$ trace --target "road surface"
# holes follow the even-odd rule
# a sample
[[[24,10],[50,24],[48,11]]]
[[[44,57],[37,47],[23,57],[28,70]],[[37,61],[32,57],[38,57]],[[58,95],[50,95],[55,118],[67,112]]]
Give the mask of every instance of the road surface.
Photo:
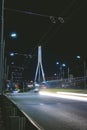
[[[16,102],[18,107],[24,111],[35,123],[40,125],[43,129],[44,130],[87,130],[87,102],[82,101],[78,101],[74,100],[61,98],[57,97],[53,97],[44,95],[40,95],[36,93],[16,93],[18,94],[13,94],[9,95],[9,97],[12,101]]]

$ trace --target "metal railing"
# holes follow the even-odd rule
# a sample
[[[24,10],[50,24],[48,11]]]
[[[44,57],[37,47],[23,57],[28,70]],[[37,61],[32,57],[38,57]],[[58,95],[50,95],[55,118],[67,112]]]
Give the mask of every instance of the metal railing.
[[[51,87],[56,88],[54,87],[59,88],[75,88],[86,89],[87,87],[87,76],[83,77],[77,77],[73,78],[63,79],[55,80],[57,79],[53,80],[48,80],[47,83],[49,88],[53,88]]]

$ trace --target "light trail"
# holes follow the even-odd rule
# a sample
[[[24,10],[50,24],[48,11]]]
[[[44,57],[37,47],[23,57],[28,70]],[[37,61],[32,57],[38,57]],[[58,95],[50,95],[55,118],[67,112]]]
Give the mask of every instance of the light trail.
[[[62,98],[69,99],[82,101],[87,102],[87,94],[80,94],[82,95],[74,93],[67,93],[69,92],[65,93],[67,92],[63,93],[65,92],[58,92],[54,94],[55,93],[53,93],[42,91],[39,92],[40,95],[49,96]]]

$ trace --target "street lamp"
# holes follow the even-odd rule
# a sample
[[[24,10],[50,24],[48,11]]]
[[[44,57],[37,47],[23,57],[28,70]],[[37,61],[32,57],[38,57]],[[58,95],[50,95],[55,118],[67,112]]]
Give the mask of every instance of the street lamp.
[[[3,88],[4,84],[3,85],[4,72],[4,48],[5,44],[4,39],[4,0],[2,0],[2,11],[1,24],[1,37],[0,50],[0,91],[1,95],[3,92]]]
[[[59,76],[60,79],[60,71],[58,75],[58,71],[57,73],[57,80]],[[59,65],[59,62],[56,62],[56,65]]]
[[[83,64],[83,70],[84,74],[83,74],[85,78],[86,74],[86,61],[84,59]],[[77,59],[81,59],[81,56],[78,55],[77,57],[76,55]]]
[[[86,61],[84,59],[83,64],[83,72],[84,74],[83,73],[84,79],[84,86],[86,89]],[[80,59],[82,57],[78,55],[77,57],[76,55],[77,59]]]
[[[59,76],[61,80],[63,76],[64,78],[64,72],[63,67],[65,67],[67,65],[63,63],[61,64],[58,62],[56,62],[56,65],[59,65],[59,70],[60,68]]]
[[[66,67],[66,64],[63,63],[62,66],[62,75],[64,78],[64,67]]]
[[[15,32],[10,32],[9,35],[10,38],[13,39],[17,39],[17,33]]]
[[[11,37],[13,38],[17,37],[17,34],[15,33],[11,33]]]
[[[14,56],[15,55],[12,51],[10,54],[10,56]]]

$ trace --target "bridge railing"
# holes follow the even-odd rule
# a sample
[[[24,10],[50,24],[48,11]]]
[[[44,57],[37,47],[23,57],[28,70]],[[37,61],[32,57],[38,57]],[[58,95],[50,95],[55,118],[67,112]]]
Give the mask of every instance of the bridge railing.
[[[4,121],[6,128],[6,130],[42,130],[42,128],[40,128],[40,126],[34,122],[31,118],[26,115],[24,111],[19,108],[18,107],[18,106],[9,99],[6,95],[2,95],[3,105],[3,115]]]
[[[65,78],[61,79],[49,80],[47,82],[49,88],[56,88],[54,87],[59,88],[77,88],[82,89],[87,88],[87,76],[85,77],[78,77],[66,79]]]

